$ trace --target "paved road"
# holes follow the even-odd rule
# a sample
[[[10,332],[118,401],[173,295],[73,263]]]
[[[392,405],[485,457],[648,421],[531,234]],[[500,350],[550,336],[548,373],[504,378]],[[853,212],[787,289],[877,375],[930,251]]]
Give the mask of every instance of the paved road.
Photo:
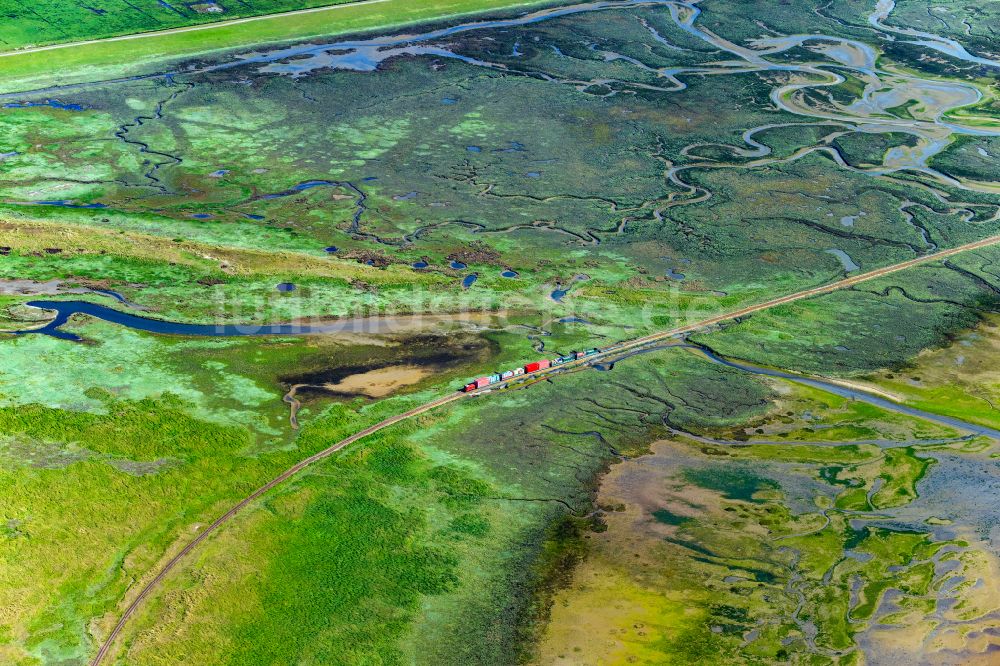
[[[118,622],[103,643],[93,661],[91,666],[99,666],[107,655],[126,624],[145,599],[166,577],[176,565],[210,535],[218,530],[244,508],[269,491],[318,461],[322,460],[369,435],[400,422],[458,400],[489,391],[484,389],[470,394],[458,392],[451,393],[370,426],[301,461],[259,488],[231,508],[207,527],[165,563],[156,576],[149,581],[126,608]],[[923,256],[890,266],[864,273],[822,286],[781,297],[615,345],[602,353],[531,375],[532,379],[584,365],[665,339],[692,332],[729,320],[745,316],[785,304],[832,292],[923,264],[947,258],[967,251],[984,248],[1000,243],[1000,236],[992,236],[981,240]]]

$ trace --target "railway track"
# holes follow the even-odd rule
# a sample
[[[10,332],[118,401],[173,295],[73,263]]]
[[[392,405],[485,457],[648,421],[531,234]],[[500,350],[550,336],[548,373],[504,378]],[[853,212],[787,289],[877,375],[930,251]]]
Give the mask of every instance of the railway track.
[[[155,577],[150,580],[126,608],[115,627],[105,640],[92,662],[93,666],[100,665],[113,646],[115,640],[129,620],[139,608],[143,601],[180,561],[210,535],[215,532],[245,507],[271,490],[309,466],[339,451],[353,443],[385,428],[464,397],[461,393],[456,392],[429,402],[368,427],[302,460],[262,486],[233,506],[203,530],[165,563]]]
[[[778,306],[841,290],[858,284],[924,264],[948,258],[965,252],[992,246],[1000,243],[1000,235],[996,235],[984,239],[925,255],[903,262],[850,277],[831,283],[767,301],[758,304],[704,319],[687,325],[635,339],[615,346],[613,352],[628,350],[668,338],[696,331],[713,325],[752,314]],[[604,357],[602,353],[587,360],[593,360]]]
[[[188,554],[246,507],[276,487],[315,463],[372,434],[413,417],[465,398],[487,393],[492,389],[488,387],[471,393],[453,392],[372,425],[304,459],[254,491],[217,518],[164,564],[153,578],[149,580],[125,609],[92,661],[90,666],[100,666],[108,655],[125,626],[148,596]],[[1000,234],[984,239],[925,255],[903,262],[729,312],[611,346],[598,354],[534,373],[529,378],[535,380],[572,368],[578,368],[623,352],[640,348],[659,341],[699,330],[730,320],[746,316],[778,306],[830,293],[920,265],[944,259],[965,252],[1000,244]]]

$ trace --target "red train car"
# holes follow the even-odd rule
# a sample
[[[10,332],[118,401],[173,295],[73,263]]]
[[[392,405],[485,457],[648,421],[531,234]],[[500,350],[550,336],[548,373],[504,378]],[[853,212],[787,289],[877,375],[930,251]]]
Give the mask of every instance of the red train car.
[[[522,367],[496,374],[476,379],[465,385],[461,390],[465,392],[472,392],[490,385],[524,375],[540,371],[552,367],[553,362],[549,359],[541,359],[537,361],[529,363]]]
[[[531,373],[536,372],[540,370],[549,368],[551,366],[551,362],[547,359],[543,359],[538,361],[526,364],[524,367],[526,373]]]

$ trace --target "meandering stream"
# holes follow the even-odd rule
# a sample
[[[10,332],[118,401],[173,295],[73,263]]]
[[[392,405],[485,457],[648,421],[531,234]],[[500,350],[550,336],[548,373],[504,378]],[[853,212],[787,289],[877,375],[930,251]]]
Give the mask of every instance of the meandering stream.
[[[74,314],[82,314],[139,331],[165,335],[212,337],[286,336],[347,333],[364,333],[371,334],[397,332],[416,324],[432,324],[440,322],[471,320],[476,319],[479,314],[433,315],[419,315],[391,317],[380,316],[351,318],[315,323],[247,324],[198,324],[174,322],[140,316],[86,301],[50,301],[38,300],[27,302],[28,306],[54,311],[57,315],[42,327],[8,332],[19,336],[37,334],[47,335],[65,340],[80,341],[80,337],[62,328]]]
[[[161,76],[172,82],[176,78],[239,68],[255,69],[258,73],[301,77],[318,70],[335,69],[371,72],[391,58],[426,57],[453,59],[513,76],[532,76],[550,83],[571,85],[582,91],[604,86],[609,96],[624,90],[672,94],[686,89],[685,77],[758,73],[774,75],[770,97],[776,108],[812,123],[830,124],[843,133],[905,133],[915,138],[915,145],[891,148],[877,167],[850,166],[832,143],[821,139],[786,156],[776,157],[753,136],[768,129],[796,124],[771,123],[747,129],[743,138],[748,148],[716,143],[748,161],[697,160],[680,164],[668,163],[666,181],[679,189],[661,201],[648,203],[654,218],[661,219],[668,208],[708,201],[713,193],[684,179],[685,171],[713,169],[751,169],[798,160],[817,152],[828,154],[840,168],[874,176],[889,176],[905,171],[950,188],[986,193],[1000,193],[1000,183],[954,177],[931,168],[930,161],[948,147],[956,136],[1000,136],[1000,128],[966,125],[948,118],[951,111],[978,103],[984,95],[975,83],[922,76],[880,67],[878,46],[849,38],[823,34],[798,34],[762,37],[739,45],[699,25],[703,11],[697,0],[601,0],[529,12],[512,18],[471,21],[417,32],[269,47],[216,62],[199,63],[181,72],[168,72],[140,77]],[[516,28],[575,15],[636,9],[663,9],[677,29],[732,58],[694,65],[653,67],[636,57],[598,50],[605,62],[621,62],[657,76],[662,84],[608,78],[573,80],[516,62],[491,62],[462,53],[462,43],[453,39],[468,33]],[[979,67],[1000,69],[1000,62],[971,54],[954,39],[886,24],[895,6],[894,0],[879,0],[866,20],[889,41],[907,37],[907,42]],[[846,81],[847,72],[864,83],[862,94],[851,102],[838,101],[825,93]],[[28,98],[73,88],[57,88],[0,96],[16,105],[32,104]],[[359,199],[351,233],[364,234],[359,223],[365,196],[354,184],[323,181],[352,189]],[[775,56],[787,57],[792,49],[807,50],[817,57],[798,57],[799,62],[775,61]],[[654,39],[672,51],[685,51],[647,24]],[[911,117],[899,117],[893,110],[907,105]],[[600,240],[591,234],[580,241],[595,244]],[[154,170],[145,175],[158,185]],[[705,144],[691,144],[680,153]],[[519,59],[526,54],[515,47]]]
[[[915,417],[980,435],[984,435],[1000,441],[1000,430],[976,424],[956,418],[929,412],[885,399],[877,395],[861,391],[836,383],[815,378],[764,368],[747,363],[721,357],[703,347],[691,346],[715,363],[759,375],[780,378],[816,388],[847,398],[860,401],[893,412]]]
[[[40,334],[78,342],[80,337],[62,328],[74,314],[83,314],[140,331],[168,335],[225,337],[303,335],[346,333],[386,333],[400,330],[414,321],[423,322],[451,321],[461,319],[463,315],[352,318],[314,324],[298,323],[270,324],[196,324],[173,322],[134,315],[101,305],[83,301],[29,301],[28,306],[55,311],[57,316],[40,328],[10,332],[16,335]],[[667,345],[672,347],[686,346],[703,354],[713,362],[751,373],[794,381],[851,399],[858,400],[894,412],[912,416],[1000,440],[1000,431],[952,417],[936,414],[887,400],[876,395],[824,380],[763,368],[747,363],[723,358],[702,347],[674,342]],[[658,346],[634,351],[610,363],[597,365],[599,370],[611,370],[615,363],[629,357],[662,348]]]

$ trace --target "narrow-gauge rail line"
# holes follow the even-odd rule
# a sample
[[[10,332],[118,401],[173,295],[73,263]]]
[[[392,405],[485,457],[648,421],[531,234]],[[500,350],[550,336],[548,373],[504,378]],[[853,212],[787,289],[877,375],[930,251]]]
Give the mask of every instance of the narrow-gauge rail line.
[[[108,654],[130,618],[134,615],[144,600],[190,552],[247,506],[271,490],[313,464],[376,432],[413,417],[464,398],[489,392],[489,387],[468,393],[454,392],[372,425],[304,459],[262,486],[233,506],[203,530],[165,563],[154,577],[148,581],[129,604],[91,662],[91,666],[99,666]],[[896,264],[722,314],[604,348],[598,354],[519,377],[535,380],[573,367],[581,367],[602,359],[673,337],[689,333],[730,320],[766,310],[781,305],[833,292],[913,267],[950,257],[968,251],[985,248],[1000,243],[1000,234],[922,256]]]
[[[447,395],[394,416],[368,427],[302,460],[259,488],[232,507],[202,531],[176,554],[166,562],[154,578],[149,581],[125,610],[115,627],[106,639],[92,662],[94,666],[101,663],[113,645],[114,641],[130,618],[148,595],[169,573],[181,560],[209,536],[249,504],[307,467],[325,458],[355,442],[382,429],[463,397],[459,392]]]
[[[1000,243],[1000,234],[955,247],[925,255],[903,262],[850,277],[831,283],[767,301],[758,304],[704,319],[694,323],[639,338],[609,347],[599,355],[588,357],[588,361],[601,358],[608,352],[618,352],[643,346],[649,343],[692,332],[726,321],[815,296],[830,293],[916,266],[947,258],[964,252],[987,247]]]

